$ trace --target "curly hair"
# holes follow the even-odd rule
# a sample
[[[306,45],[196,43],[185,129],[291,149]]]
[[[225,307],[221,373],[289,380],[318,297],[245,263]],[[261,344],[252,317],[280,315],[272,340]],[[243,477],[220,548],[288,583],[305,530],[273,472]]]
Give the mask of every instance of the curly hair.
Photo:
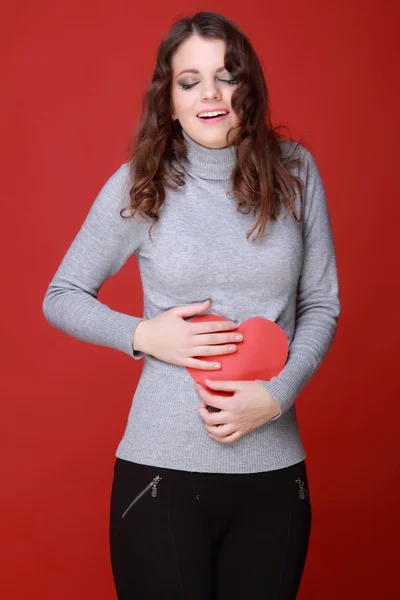
[[[247,234],[247,238],[260,226],[253,242],[263,235],[268,220],[277,220],[282,203],[298,222],[299,220],[293,209],[295,194],[295,184],[299,185],[300,195],[305,191],[303,181],[288,170],[292,165],[302,163],[301,153],[295,151],[302,148],[298,141],[289,145],[294,150],[288,154],[282,151],[284,145],[278,131],[281,126],[273,127],[268,99],[268,91],[261,65],[251,44],[245,35],[234,23],[224,16],[210,11],[201,11],[190,17],[179,19],[170,28],[159,47],[151,83],[143,95],[142,115],[136,131],[129,141],[129,170],[132,186],[129,191],[130,205],[121,209],[120,214],[123,218],[134,217],[137,211],[142,217],[154,219],[149,232],[159,219],[158,212],[165,199],[166,193],[165,188],[174,189],[185,184],[184,173],[178,169],[186,159],[186,144],[179,121],[172,119],[171,87],[172,75],[171,58],[182,42],[194,35],[226,41],[224,66],[238,82],[231,99],[231,105],[238,117],[238,125],[229,129],[226,141],[233,139],[236,161],[232,174],[232,193],[237,202],[237,211],[260,212],[253,228]],[[128,207],[132,213],[127,217],[121,214]]]

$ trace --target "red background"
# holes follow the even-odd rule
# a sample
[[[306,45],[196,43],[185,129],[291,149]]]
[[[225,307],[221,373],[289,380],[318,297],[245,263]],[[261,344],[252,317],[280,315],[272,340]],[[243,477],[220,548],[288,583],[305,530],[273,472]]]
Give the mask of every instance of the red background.
[[[108,545],[108,510],[116,447],[123,433],[131,401],[143,364],[113,350],[84,343],[49,326],[41,312],[45,290],[102,185],[127,157],[127,140],[139,117],[142,94],[150,80],[157,46],[173,20],[201,9],[216,10],[233,19],[250,38],[263,64],[270,91],[274,124],[286,123],[292,136],[307,141],[317,161],[326,188],[336,248],[342,306],[337,335],[326,360],[297,401],[298,418],[306,451],[313,505],[313,525],[308,558],[299,595],[300,600],[393,598],[397,587],[399,480],[399,394],[396,365],[398,353],[399,195],[398,174],[399,154],[398,85],[399,50],[395,2],[342,0],[330,3],[320,1],[254,2],[218,2],[209,6],[179,2],[142,4],[125,1],[22,1],[2,7],[1,41],[2,49],[2,210],[2,389],[1,596],[8,599],[115,599]],[[101,288],[99,299],[118,310],[142,316],[142,288],[135,258]]]

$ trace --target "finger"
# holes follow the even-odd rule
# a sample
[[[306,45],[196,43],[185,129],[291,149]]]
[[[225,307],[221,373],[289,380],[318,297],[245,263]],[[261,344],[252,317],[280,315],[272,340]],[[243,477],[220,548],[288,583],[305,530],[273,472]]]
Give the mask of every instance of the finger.
[[[207,417],[209,413],[207,407],[204,402],[204,406],[200,405],[197,410],[198,412],[198,413],[204,422],[206,422]]]
[[[214,380],[207,378],[206,377],[205,382],[208,387],[214,390],[229,391],[234,391],[232,392],[238,391],[242,389],[242,382],[238,381]]]
[[[205,425],[206,430],[212,435],[218,438],[218,439],[223,438],[235,432],[235,427],[231,424],[222,424],[218,426],[217,425],[211,426]]]
[[[196,335],[201,334],[214,333],[232,330],[238,327],[238,325],[232,321],[223,320],[218,321],[196,322],[189,322],[192,334]]]
[[[210,426],[217,425],[226,424],[229,417],[227,411],[214,412],[210,413],[208,410],[207,405],[203,402],[198,408],[198,412],[205,423]]]
[[[227,444],[235,442],[243,436],[240,432],[235,432],[230,435],[226,436],[222,438],[219,438],[209,433],[209,437],[213,439],[217,442],[223,444]]]
[[[232,396],[228,397],[211,394],[205,391],[202,396],[208,406],[222,410],[226,411],[230,411],[232,408]]]
[[[193,315],[202,310],[203,311],[208,309],[211,305],[211,301],[209,299],[201,303],[188,304],[181,306],[176,306],[171,309],[175,314],[183,318],[188,318],[193,317]]]
[[[209,392],[200,384],[196,382],[195,387],[200,397],[206,404],[215,408],[225,409],[229,409],[230,407],[229,401],[232,399],[229,396],[228,398],[216,395],[213,395]]]

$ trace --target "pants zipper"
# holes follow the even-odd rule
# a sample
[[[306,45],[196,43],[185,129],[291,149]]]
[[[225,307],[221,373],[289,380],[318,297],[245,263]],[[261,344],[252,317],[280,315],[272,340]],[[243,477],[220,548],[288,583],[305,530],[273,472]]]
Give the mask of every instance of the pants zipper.
[[[305,483],[298,477],[295,481],[298,483],[299,487],[299,498],[303,500],[307,496],[308,498],[308,493],[305,487]]]
[[[125,517],[127,513],[138,500],[152,487],[151,494],[151,495],[154,499],[157,495],[157,485],[162,478],[160,475],[157,475],[133,500],[121,516],[121,519]]]

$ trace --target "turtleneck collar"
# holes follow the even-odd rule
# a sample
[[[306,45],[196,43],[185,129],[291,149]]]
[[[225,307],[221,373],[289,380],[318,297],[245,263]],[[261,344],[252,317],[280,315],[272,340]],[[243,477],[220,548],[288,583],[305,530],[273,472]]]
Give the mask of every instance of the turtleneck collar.
[[[217,149],[206,147],[200,144],[188,135],[186,131],[182,127],[182,134],[186,142],[188,160],[185,168],[191,173],[205,179],[216,180],[223,180],[230,179],[233,169],[236,164],[235,150],[233,145]]]

